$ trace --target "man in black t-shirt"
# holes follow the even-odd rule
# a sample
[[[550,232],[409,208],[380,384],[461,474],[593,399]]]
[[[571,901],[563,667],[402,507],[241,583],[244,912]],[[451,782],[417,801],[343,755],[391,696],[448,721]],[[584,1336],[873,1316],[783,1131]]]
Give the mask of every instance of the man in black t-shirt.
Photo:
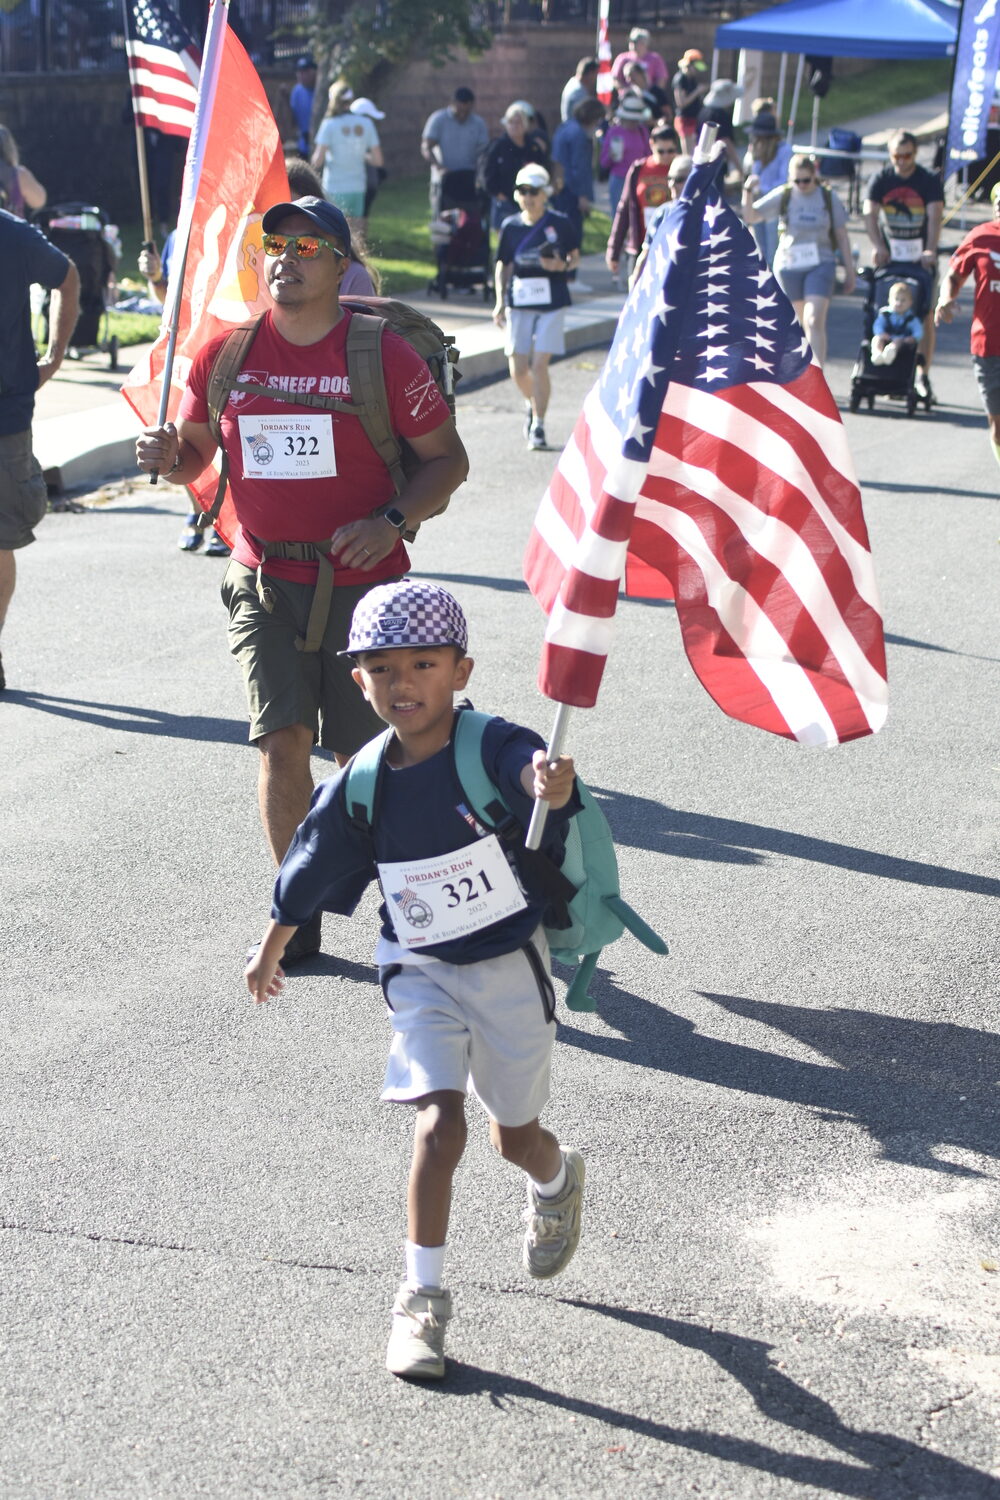
[[[0,343],[0,630],[13,595],[16,581],[15,551],[35,541],[33,529],[47,512],[47,488],[39,465],[33,454],[31,428],[36,390],[58,370],[77,321],[79,306],[79,274],[73,262],[47,240],[37,228],[0,209]],[[48,348],[41,360],[37,357],[31,328],[30,288],[33,283],[49,288],[53,292],[48,321]],[[0,656],[0,692],[6,685]]]
[[[932,274],[920,351],[923,356],[923,367],[917,372],[917,387],[920,395],[930,395],[930,389],[927,376],[935,349],[935,328],[932,311],[936,284],[936,266],[943,215],[943,186],[939,176],[917,164],[917,139],[909,132],[899,131],[890,136],[888,146],[891,165],[873,174],[867,186],[864,208],[867,234],[872,245],[872,261],[875,266],[917,264]]]

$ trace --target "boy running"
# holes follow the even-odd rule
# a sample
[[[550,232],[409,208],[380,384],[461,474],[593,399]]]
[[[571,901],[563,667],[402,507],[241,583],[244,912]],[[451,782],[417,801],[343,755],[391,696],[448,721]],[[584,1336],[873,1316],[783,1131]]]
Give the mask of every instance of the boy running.
[[[443,1342],[453,1303],[442,1282],[452,1183],[466,1140],[465,1095],[470,1085],[490,1118],[490,1139],[502,1156],[528,1174],[523,1263],[531,1276],[547,1279],[562,1270],[575,1252],[580,1232],[584,1161],[540,1125],[539,1114],[548,1097],[555,1003],[541,918],[545,901],[464,805],[453,761],[454,693],[464,691],[472,671],[465,616],[452,594],[434,585],[409,579],[371,589],[354,612],[346,654],[356,660],[353,677],[376,712],[391,728],[370,829],[347,811],[344,771],[321,783],[278,873],[269,927],[245,974],[249,990],[258,1003],[282,990],[281,955],[296,929],[321,908],[350,916],[376,871],[384,896],[376,957],[393,1033],[382,1098],[416,1107],[415,1136],[408,1188],[405,1276],[395,1301],[386,1364],[394,1375],[437,1380],[445,1374]],[[549,803],[544,848],[558,850],[565,824],[580,807],[571,757],[549,764],[539,736],[498,718],[491,721],[483,737],[483,766],[522,828],[527,826],[535,797]],[[475,846],[466,877],[451,875],[451,855]]]

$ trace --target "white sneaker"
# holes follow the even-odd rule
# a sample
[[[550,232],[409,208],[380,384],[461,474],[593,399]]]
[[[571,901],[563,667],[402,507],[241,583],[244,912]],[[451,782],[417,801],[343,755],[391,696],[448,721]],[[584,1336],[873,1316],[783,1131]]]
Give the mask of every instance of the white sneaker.
[[[882,352],[882,362],[886,365],[890,365],[895,362],[898,351],[898,345],[894,342],[886,346]]]
[[[452,1301],[449,1291],[433,1288],[412,1289],[404,1283],[400,1288],[393,1307],[392,1326],[386,1356],[386,1369],[395,1375],[412,1379],[441,1379],[445,1373],[444,1344],[445,1327],[452,1314]]]
[[[880,366],[885,363],[885,352],[882,348],[877,350],[872,350],[870,356],[872,365],[876,366]]]
[[[538,1279],[547,1279],[556,1275],[568,1264],[576,1250],[581,1230],[582,1198],[585,1176],[585,1162],[578,1152],[570,1150],[562,1152],[568,1178],[563,1193],[554,1198],[540,1197],[530,1179],[528,1184],[527,1205],[524,1214],[527,1229],[523,1245],[523,1263],[529,1274]]]
[[[591,294],[595,289],[589,284],[578,279],[571,284],[574,291],[581,294]]]

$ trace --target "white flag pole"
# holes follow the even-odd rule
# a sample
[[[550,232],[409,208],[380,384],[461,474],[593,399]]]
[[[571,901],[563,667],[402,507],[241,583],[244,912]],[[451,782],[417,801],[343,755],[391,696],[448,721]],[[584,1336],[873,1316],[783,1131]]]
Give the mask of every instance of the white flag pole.
[[[557,709],[546,753],[547,759],[550,763],[554,763],[562,752],[566,737],[571,709],[568,705],[559,703]],[[540,846],[549,808],[548,802],[539,798],[535,803],[525,841],[525,847],[530,850],[537,850]]]
[[[164,363],[157,426],[163,426],[167,418],[172,370],[180,318],[187,258],[194,213],[222,61],[228,18],[228,0],[213,0],[210,9],[193,126],[187,147],[180,208],[175,238],[177,248],[171,258],[171,272],[165,319],[169,334]],[[152,470],[149,483],[157,484],[158,471]]]

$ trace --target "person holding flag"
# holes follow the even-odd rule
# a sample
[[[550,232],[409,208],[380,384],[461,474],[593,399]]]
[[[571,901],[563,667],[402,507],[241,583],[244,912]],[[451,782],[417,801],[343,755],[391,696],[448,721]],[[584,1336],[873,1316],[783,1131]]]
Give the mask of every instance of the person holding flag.
[[[355,605],[372,586],[405,574],[410,566],[402,534],[440,510],[467,475],[468,461],[451,415],[425,363],[405,340],[387,330],[382,333],[382,356],[391,427],[419,460],[398,497],[391,476],[364,434],[359,419],[329,406],[351,400],[345,347],[352,314],[340,305],[339,291],[351,254],[350,230],[342,210],[320,198],[306,197],[272,206],[262,220],[268,306],[248,356],[249,391],[234,382],[219,421],[236,521],[233,555],[222,590],[230,613],[229,646],[243,668],[250,715],[250,737],[260,750],[259,797],[262,822],[274,859],[279,864],[308,809],[313,786],[309,761],[315,739],[342,761],[373,735],[379,721],[356,689],[340,652]],[[209,424],[208,381],[226,334],[210,339],[195,355],[176,421],[147,427],[137,443],[137,464],[175,484],[193,484],[212,463],[217,444]],[[321,932],[318,913],[286,950],[285,963],[318,951]],[[300,393],[302,404],[281,397]]]

